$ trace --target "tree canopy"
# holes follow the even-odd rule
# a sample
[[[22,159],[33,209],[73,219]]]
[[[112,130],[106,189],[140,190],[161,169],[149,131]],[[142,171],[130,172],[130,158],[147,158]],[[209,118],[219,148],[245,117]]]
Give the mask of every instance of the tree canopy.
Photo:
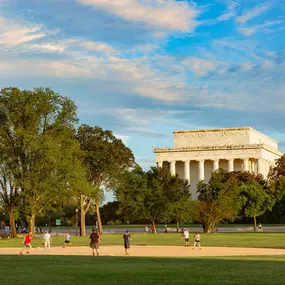
[[[191,196],[189,192],[189,184],[177,176],[172,176],[166,168],[162,168],[152,167],[149,171],[145,172],[137,165],[134,169],[125,171],[122,175],[115,189],[116,197],[119,202],[120,212],[124,214],[127,219],[131,220],[146,219],[154,226],[158,222],[167,222],[177,220],[178,216],[177,213],[179,209],[186,210],[186,213],[183,218],[179,216],[180,219],[184,221],[191,222],[191,215],[187,216],[187,210],[185,209],[185,205],[191,206],[189,202],[191,200]]]

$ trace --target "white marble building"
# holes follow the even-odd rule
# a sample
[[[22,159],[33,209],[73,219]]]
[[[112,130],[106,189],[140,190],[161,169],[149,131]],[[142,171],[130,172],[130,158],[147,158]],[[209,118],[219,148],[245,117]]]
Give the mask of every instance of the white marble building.
[[[153,148],[155,155],[157,164],[160,166],[167,164],[172,174],[177,174],[182,178],[186,179],[190,182],[193,200],[197,198],[196,187],[198,181],[203,180],[208,181],[212,172],[220,168],[230,171],[251,171],[256,173],[260,173],[266,178],[270,167],[275,163],[275,159],[279,158],[283,154],[278,149],[278,142],[249,127],[242,128],[233,128],[200,130],[174,131],[174,148]]]

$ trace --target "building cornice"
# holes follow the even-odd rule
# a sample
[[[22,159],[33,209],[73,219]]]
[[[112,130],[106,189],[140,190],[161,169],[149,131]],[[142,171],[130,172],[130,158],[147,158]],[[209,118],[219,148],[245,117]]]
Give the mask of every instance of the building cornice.
[[[253,149],[264,149],[279,156],[283,156],[283,153],[271,148],[270,146],[263,144],[246,144],[244,145],[225,145],[221,146],[221,145],[214,146],[210,146],[190,147],[168,148],[153,148],[153,152],[156,153],[161,153],[180,152],[199,151],[203,151],[224,150],[232,150]]]

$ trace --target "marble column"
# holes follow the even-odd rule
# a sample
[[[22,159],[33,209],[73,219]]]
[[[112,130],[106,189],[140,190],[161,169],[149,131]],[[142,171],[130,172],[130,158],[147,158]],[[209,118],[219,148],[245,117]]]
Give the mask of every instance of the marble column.
[[[170,173],[173,175],[177,174],[176,173],[176,168],[175,167],[176,161],[171,161],[170,164]]]
[[[230,172],[234,171],[234,159],[229,159],[228,162],[228,172]]]
[[[204,180],[204,160],[199,160],[198,163],[198,176],[199,174],[198,178],[198,181]]]
[[[260,174],[264,175],[264,167],[263,164],[264,166],[263,161],[262,159],[258,159],[257,162],[257,173]]]
[[[253,173],[255,173],[255,169],[256,167],[255,166],[256,164],[254,160],[252,160],[251,163],[251,170],[249,170]]]
[[[163,164],[163,161],[158,161],[160,162],[157,162],[158,167],[162,168]]]
[[[184,161],[184,179],[187,180],[188,180],[189,185],[190,183],[190,161]]]
[[[243,159],[243,171],[249,171],[249,160],[250,159],[247,158]]]
[[[219,160],[214,160],[213,163],[213,172],[214,172],[219,169]]]
[[[266,179],[269,171],[269,165],[267,160],[264,160],[264,164],[263,169],[264,173],[263,171],[264,175],[264,176]]]

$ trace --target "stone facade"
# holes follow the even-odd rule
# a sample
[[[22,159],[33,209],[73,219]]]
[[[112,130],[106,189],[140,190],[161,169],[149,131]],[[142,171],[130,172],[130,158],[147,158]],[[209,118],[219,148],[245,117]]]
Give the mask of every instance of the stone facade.
[[[204,130],[174,131],[174,148],[153,148],[156,157],[156,161],[159,166],[167,165],[172,174],[177,174],[182,178],[187,179],[190,183],[192,196],[195,200],[197,198],[196,187],[197,183],[201,180],[209,181],[212,172],[220,168],[230,171],[249,171],[262,174],[265,177],[267,177],[270,166],[274,165],[276,159],[282,156],[282,153],[278,151],[278,142],[251,128],[248,127],[244,128],[238,128],[216,129]]]

